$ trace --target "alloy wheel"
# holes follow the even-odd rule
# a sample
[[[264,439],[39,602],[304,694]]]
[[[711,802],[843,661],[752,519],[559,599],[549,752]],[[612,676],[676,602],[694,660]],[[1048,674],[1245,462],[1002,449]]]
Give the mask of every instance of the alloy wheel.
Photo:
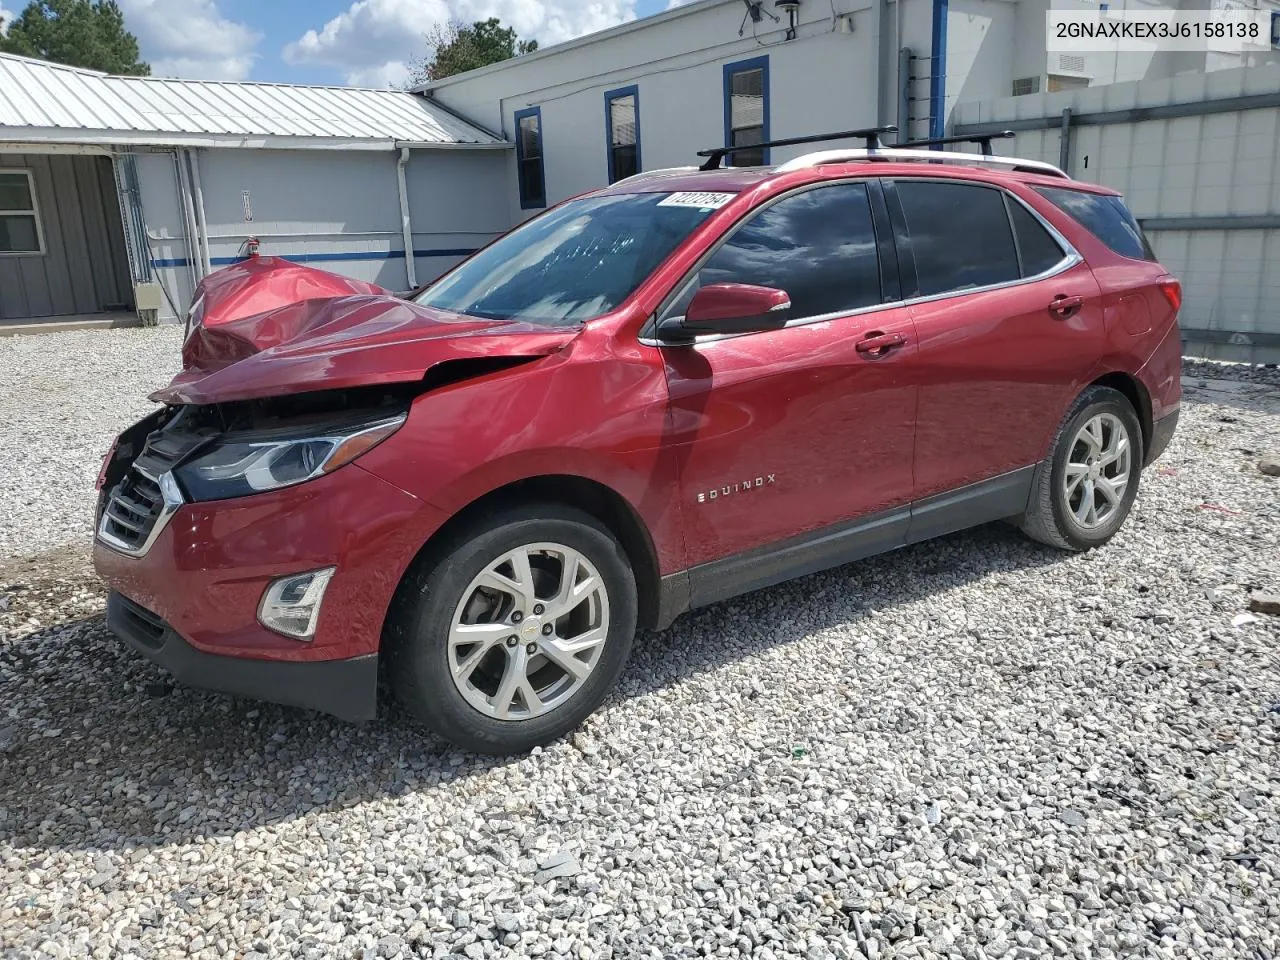
[[[1085,529],[1094,529],[1109,522],[1122,505],[1129,482],[1132,465],[1132,443],[1125,426],[1119,417],[1110,413],[1099,413],[1089,419],[1081,426],[1072,442],[1062,482],[1062,492],[1067,509],[1079,526]]]
[[[533,543],[515,549],[496,559],[471,581],[456,608],[450,625],[448,661],[454,685],[472,707],[492,718],[509,721],[530,720],[557,708],[583,687],[597,665],[609,633],[609,601],[604,581],[593,564],[580,552],[558,543]]]

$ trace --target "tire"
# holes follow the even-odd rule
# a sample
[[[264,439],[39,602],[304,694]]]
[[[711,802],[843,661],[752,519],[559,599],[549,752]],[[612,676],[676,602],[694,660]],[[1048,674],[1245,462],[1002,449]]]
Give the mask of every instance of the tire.
[[[384,638],[391,688],[410,713],[444,739],[467,750],[490,755],[518,754],[558,739],[575,728],[600,705],[620,675],[629,657],[637,622],[636,582],[627,556],[617,539],[590,514],[559,504],[532,504],[506,509],[463,530],[421,560],[407,576],[389,614]],[[575,595],[580,586],[584,599],[555,599],[571,566]],[[467,626],[481,639],[469,645],[458,641]],[[576,654],[566,653],[570,640],[592,644]],[[568,615],[554,616],[577,602]],[[585,676],[574,676],[590,661]],[[455,682],[454,669],[465,677]],[[556,681],[538,687],[546,677]]]
[[[1103,545],[1113,537],[1125,521],[1137,495],[1143,461],[1143,435],[1137,414],[1125,395],[1109,387],[1091,386],[1073,404],[1054,438],[1049,459],[1038,467],[1027,509],[1018,526],[1033,539],[1064,550],[1083,551]],[[1090,441],[1080,439],[1083,428],[1099,423],[1105,445],[1122,429],[1127,448],[1126,485],[1111,503],[1105,490],[1116,491],[1114,482],[1120,474],[1118,461],[1107,463]],[[1094,491],[1095,515],[1090,523],[1086,491]],[[1068,494],[1067,477],[1069,467],[1076,487]],[[1081,462],[1093,457],[1088,465]]]

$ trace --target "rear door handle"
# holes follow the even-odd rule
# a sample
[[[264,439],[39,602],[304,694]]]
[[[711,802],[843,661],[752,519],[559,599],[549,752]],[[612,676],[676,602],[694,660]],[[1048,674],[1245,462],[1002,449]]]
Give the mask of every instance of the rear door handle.
[[[856,350],[868,359],[879,359],[907,343],[907,337],[900,333],[887,334],[877,331],[868,334],[856,344]]]
[[[1075,296],[1057,295],[1048,307],[1050,314],[1059,319],[1066,319],[1077,313],[1084,303],[1084,296]]]

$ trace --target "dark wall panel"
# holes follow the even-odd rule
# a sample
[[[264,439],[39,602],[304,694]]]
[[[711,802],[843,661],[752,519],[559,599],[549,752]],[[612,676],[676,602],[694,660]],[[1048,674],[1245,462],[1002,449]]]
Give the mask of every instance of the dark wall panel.
[[[45,255],[0,256],[0,321],[94,313],[131,308],[132,293],[116,189],[110,161],[107,157],[60,155],[0,154],[0,168],[20,168],[32,171],[46,247]]]

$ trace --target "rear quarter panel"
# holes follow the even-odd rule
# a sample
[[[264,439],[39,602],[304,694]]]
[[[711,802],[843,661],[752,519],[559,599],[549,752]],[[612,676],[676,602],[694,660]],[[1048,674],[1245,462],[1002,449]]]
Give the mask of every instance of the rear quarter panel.
[[[1017,184],[1015,191],[1053,223],[1084,257],[1099,285],[1106,326],[1106,348],[1088,379],[1095,380],[1109,373],[1124,373],[1137,378],[1148,392],[1154,421],[1176,410],[1180,401],[1181,343],[1176,312],[1159,288],[1159,282],[1172,276],[1159,262],[1131,259],[1117,254],[1081,224],[1026,184]]]

